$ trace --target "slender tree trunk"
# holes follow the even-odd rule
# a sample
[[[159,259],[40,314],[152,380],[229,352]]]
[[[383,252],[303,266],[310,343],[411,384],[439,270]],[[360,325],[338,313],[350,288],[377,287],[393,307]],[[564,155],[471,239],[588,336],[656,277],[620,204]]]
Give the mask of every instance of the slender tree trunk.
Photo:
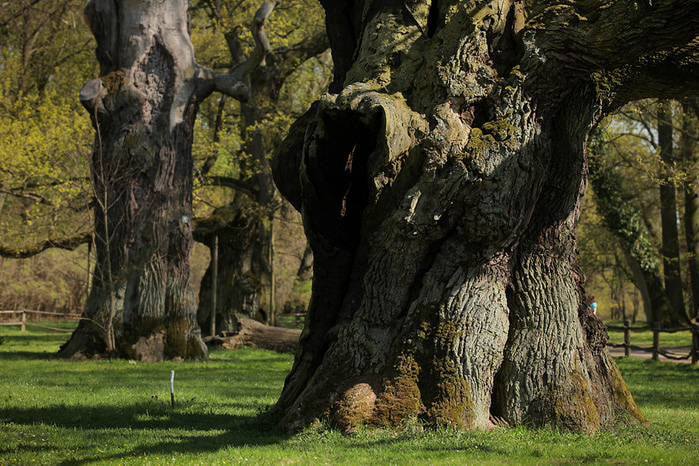
[[[667,175],[663,175],[659,189],[660,193],[660,204],[662,235],[663,272],[666,291],[675,314],[673,323],[679,324],[686,320],[686,314],[684,302],[682,283],[679,245],[678,220],[678,214],[676,198],[676,183]],[[666,167],[666,172],[676,164],[673,147],[673,131],[672,112],[667,101],[659,101],[657,107],[657,118],[658,140],[661,158]]]
[[[580,1],[525,11],[523,3],[506,1],[481,2],[423,1],[357,2],[330,0],[323,2],[335,63],[334,92],[316,103],[291,129],[273,165],[278,188],[302,214],[314,255],[313,293],[299,350],[277,405],[284,426],[292,431],[322,416],[348,431],[362,424],[395,426],[415,415],[431,423],[476,428],[488,426],[493,418],[512,424],[553,424],[576,431],[591,432],[611,423],[619,411],[643,420],[605,346],[607,336],[601,321],[588,312],[576,259],[575,229],[586,182],[585,145],[588,133],[604,112],[635,94],[645,94],[648,81],[614,80],[590,72],[634,62],[636,56],[626,54],[630,48],[641,54],[652,28],[622,40],[613,31],[635,25],[645,15],[679,17],[675,32],[689,41],[687,10],[648,9],[630,16],[626,5],[615,5],[579,23]],[[691,19],[699,16],[696,6],[689,8]]]
[[[699,181],[696,172],[699,161],[697,138],[699,134],[699,124],[697,120],[699,116],[695,111],[697,99],[683,99],[682,106],[683,115],[682,130],[680,137],[680,156],[683,162],[688,177],[684,184],[685,214],[684,218],[686,239],[688,252],[688,267],[692,300],[692,315],[699,318],[699,237],[699,189],[698,185]]]
[[[653,306],[645,277],[638,260],[633,257],[625,247],[623,252],[627,263],[632,272],[633,282],[640,294],[643,305],[643,310],[646,318],[646,322],[653,322]],[[637,307],[634,305],[634,317],[633,321],[635,322],[635,318]]]
[[[151,2],[140,0],[91,0],[84,11],[98,44],[96,52],[100,65],[100,78],[89,81],[82,89],[80,99],[92,117],[96,132],[92,166],[96,204],[95,226],[96,260],[93,284],[80,325],[60,352],[63,356],[109,352],[115,352],[122,356],[150,360],[169,358],[203,359],[208,355],[196,321],[196,297],[191,287],[189,257],[192,244],[192,131],[199,103],[215,90],[243,100],[249,97],[249,91],[241,81],[262,59],[266,51],[262,26],[270,9],[265,9],[255,20],[253,29],[258,45],[248,61],[225,75],[214,73],[196,62],[188,32],[187,1]]]

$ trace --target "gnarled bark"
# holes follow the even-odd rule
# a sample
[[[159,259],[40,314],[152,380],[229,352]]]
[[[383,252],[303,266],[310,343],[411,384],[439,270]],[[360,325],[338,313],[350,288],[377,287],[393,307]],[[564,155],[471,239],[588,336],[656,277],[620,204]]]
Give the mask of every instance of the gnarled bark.
[[[577,267],[575,230],[587,179],[585,148],[588,133],[605,112],[630,95],[651,95],[656,91],[636,78],[644,73],[654,74],[656,65],[637,70],[638,62],[657,63],[655,52],[672,53],[695,38],[699,6],[681,1],[645,6],[630,2],[459,2],[449,1],[325,1],[329,24],[338,28],[330,35],[336,67],[334,89],[293,126],[273,165],[278,188],[301,212],[314,255],[313,294],[295,363],[275,408],[287,429],[294,430],[323,415],[347,431],[360,424],[395,425],[414,415],[432,423],[475,428],[487,428],[491,416],[512,424],[552,424],[575,431],[592,432],[610,424],[621,411],[643,420],[607,350],[605,326],[586,309],[582,276]],[[696,58],[677,64],[676,73],[696,73]],[[665,85],[658,93],[675,92]]]
[[[192,244],[192,132],[199,103],[215,90],[243,100],[249,97],[249,90],[242,80],[262,61],[269,48],[262,26],[274,3],[265,3],[256,15],[252,30],[259,45],[248,60],[224,74],[215,73],[196,62],[188,31],[187,1],[150,2],[139,0],[90,0],[85,13],[98,45],[96,50],[101,75],[84,86],[80,95],[81,102],[91,114],[96,133],[92,164],[96,205],[95,222],[96,263],[93,284],[80,325],[59,352],[62,356],[107,352],[129,357],[156,360],[166,358],[202,359],[208,355],[196,321],[196,297],[190,285],[189,257]]]

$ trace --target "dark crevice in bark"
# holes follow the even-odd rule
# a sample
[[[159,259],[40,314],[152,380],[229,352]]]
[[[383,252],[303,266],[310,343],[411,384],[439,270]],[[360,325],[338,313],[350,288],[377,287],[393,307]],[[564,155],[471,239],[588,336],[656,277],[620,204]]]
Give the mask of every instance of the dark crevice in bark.
[[[427,34],[428,38],[432,38],[436,31],[437,31],[440,11],[439,10],[439,0],[432,0],[430,5],[428,18],[427,23]]]
[[[489,107],[488,103],[486,99],[479,98],[467,105],[462,99],[459,99],[454,100],[453,105],[456,105],[459,109],[463,122],[473,128],[481,128],[486,122],[490,120]]]
[[[368,199],[367,164],[370,155],[376,147],[376,124],[366,125],[355,116],[341,113],[336,115],[325,115],[323,122],[325,129],[325,136],[317,141],[317,150],[313,157],[306,156],[306,173],[313,186],[316,211],[309,221],[313,224],[314,230],[336,246],[347,251],[354,251],[359,244],[360,238],[361,218]]]
[[[489,46],[489,54],[493,62],[493,66],[500,76],[506,76],[514,66],[518,64],[523,53],[524,49],[521,39],[518,34],[523,25],[523,6],[517,2],[513,2],[505,18],[504,24],[491,24],[486,33]]]

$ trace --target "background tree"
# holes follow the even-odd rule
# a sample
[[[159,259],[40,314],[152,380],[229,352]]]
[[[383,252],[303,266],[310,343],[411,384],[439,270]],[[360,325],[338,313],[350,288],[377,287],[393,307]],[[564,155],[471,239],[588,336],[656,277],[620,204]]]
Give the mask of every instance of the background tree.
[[[591,147],[589,161],[589,172],[594,194],[595,203],[607,227],[620,241],[633,275],[635,283],[643,297],[647,322],[658,322],[666,326],[672,326],[676,321],[676,315],[665,290],[658,251],[643,225],[642,216],[638,208],[632,202],[638,194],[623,188],[623,175],[614,165],[609,153],[611,149],[610,144],[597,140]]]
[[[233,187],[233,194],[224,198],[225,204],[197,222],[195,238],[208,246],[212,254],[216,239],[219,252],[216,327],[218,331],[236,332],[238,316],[253,317],[273,323],[275,312],[275,269],[274,265],[275,225],[279,236],[290,236],[288,213],[280,211],[282,205],[276,193],[269,165],[269,148],[276,144],[293,117],[304,110],[309,99],[318,95],[309,88],[326,78],[323,70],[309,70],[314,64],[323,65],[318,58],[328,47],[321,21],[321,11],[315,1],[286,2],[276,9],[270,28],[274,47],[266,59],[266,64],[250,75],[251,100],[231,108],[223,101],[211,107],[208,118],[213,140],[232,139],[226,132],[238,131],[236,139],[238,147],[228,151],[229,169],[222,174],[214,169],[228,156],[222,151],[210,153],[202,162],[200,173],[204,185]],[[241,26],[248,16],[253,2],[234,3],[223,1],[200,2],[201,8],[214,28],[224,38],[227,52],[236,62],[250,46]],[[199,296],[198,321],[204,332],[209,334],[211,326],[212,261],[203,278]],[[301,86],[305,86],[307,93],[300,95],[290,94]],[[220,121],[228,121],[225,129]]]
[[[643,295],[648,322],[656,321],[668,327],[685,324],[687,316],[683,306],[690,303],[693,259],[692,248],[692,195],[686,195],[678,200],[674,191],[681,188],[687,193],[691,192],[696,165],[692,160],[693,149],[689,141],[696,140],[696,130],[691,128],[691,109],[681,111],[679,102],[632,102],[601,124],[598,133],[599,141],[595,141],[590,171],[595,201],[609,229],[620,239],[634,277],[634,282]],[[687,246],[681,247],[678,227],[683,223]],[[689,272],[682,277],[681,269]],[[647,276],[651,268],[653,277]],[[656,296],[652,300],[647,292]]]
[[[594,431],[612,423],[619,411],[643,420],[606,348],[603,324],[588,312],[576,257],[575,230],[586,182],[585,144],[590,131],[603,115],[629,101],[645,97],[672,97],[697,92],[696,36],[699,4],[678,0],[655,4],[624,1],[515,2],[511,1],[467,2],[439,1],[383,2],[323,1],[335,66],[335,80],[328,94],[293,125],[274,165],[275,179],[284,195],[304,214],[304,223],[314,251],[314,288],[300,349],[276,407],[286,428],[294,430],[327,413],[332,422],[349,430],[358,424],[395,425],[414,415],[436,424],[484,428],[491,422],[550,424],[577,431]]]
[[[92,166],[96,204],[95,226],[96,262],[93,283],[82,322],[58,354],[64,356],[116,351],[125,356],[154,360],[170,357],[201,359],[207,355],[196,320],[196,298],[190,284],[189,256],[192,244],[192,201],[193,179],[192,142],[194,124],[199,104],[215,90],[241,100],[249,99],[250,92],[244,81],[245,77],[262,62],[269,47],[262,26],[275,4],[266,2],[256,14],[252,30],[257,45],[247,60],[226,73],[216,73],[197,64],[189,36],[186,1],[152,3],[133,0],[92,0],[84,11],[97,42],[96,54],[100,65],[100,78],[89,81],[80,92],[80,100],[92,117],[96,132]]]
[[[682,99],[682,110],[681,131],[679,145],[679,155],[687,175],[686,179],[683,185],[685,214],[684,216],[685,232],[688,254],[688,267],[691,295],[691,313],[695,318],[699,318],[699,240],[697,236],[699,232],[699,191],[697,187],[699,171],[699,146],[697,142],[699,138],[699,109],[697,97]]]
[[[684,302],[680,261],[680,247],[678,227],[678,208],[676,194],[676,185],[672,180],[671,172],[666,171],[661,175],[660,192],[660,203],[662,243],[663,270],[666,292],[674,310],[675,318],[672,323],[680,323],[687,320]],[[677,166],[677,161],[674,154],[673,129],[672,113],[669,107],[669,102],[660,100],[657,104],[657,121],[658,143],[661,160],[665,167],[671,168]]]

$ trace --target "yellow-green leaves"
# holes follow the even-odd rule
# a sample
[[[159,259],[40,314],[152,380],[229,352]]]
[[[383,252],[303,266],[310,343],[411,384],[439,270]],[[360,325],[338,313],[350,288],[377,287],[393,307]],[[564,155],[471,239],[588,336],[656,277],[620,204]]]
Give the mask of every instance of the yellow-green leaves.
[[[0,230],[5,242],[17,244],[44,236],[51,230],[85,222],[85,213],[76,213],[85,209],[89,200],[89,155],[92,138],[92,130],[88,115],[50,90],[43,99],[21,95],[13,102],[5,101],[4,110],[0,116],[0,186],[5,196],[4,208],[0,215]],[[75,215],[81,219],[76,222]]]

